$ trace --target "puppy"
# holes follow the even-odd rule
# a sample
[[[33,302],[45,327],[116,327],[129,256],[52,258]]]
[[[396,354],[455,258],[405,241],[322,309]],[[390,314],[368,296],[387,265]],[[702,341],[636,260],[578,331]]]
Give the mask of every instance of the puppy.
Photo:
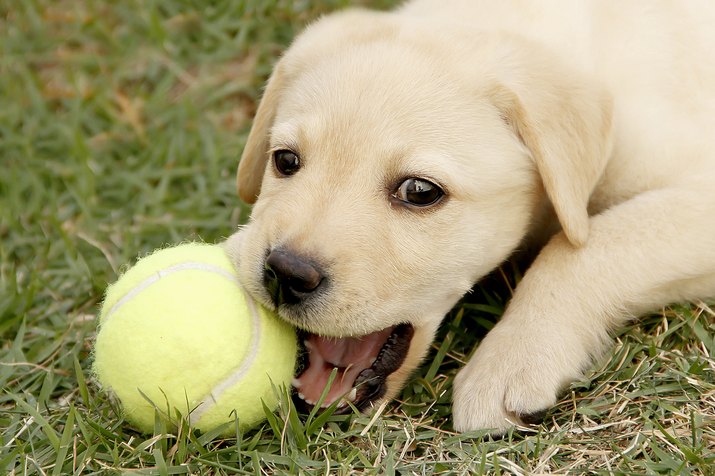
[[[490,429],[497,434],[516,424],[533,421],[609,346],[609,331],[638,315],[673,301],[715,297],[715,2],[634,1],[414,0],[392,12],[348,10],[324,17],[301,34],[276,65],[262,98],[237,172],[241,199],[254,204],[250,221],[225,243],[247,289],[260,301],[303,330],[308,361],[294,384],[302,400],[315,405],[334,367],[339,369],[323,404],[350,401],[361,410],[394,396],[426,354],[444,314],[478,281],[517,250],[536,244],[541,248],[498,324],[483,340],[455,380],[453,415],[456,430]]]

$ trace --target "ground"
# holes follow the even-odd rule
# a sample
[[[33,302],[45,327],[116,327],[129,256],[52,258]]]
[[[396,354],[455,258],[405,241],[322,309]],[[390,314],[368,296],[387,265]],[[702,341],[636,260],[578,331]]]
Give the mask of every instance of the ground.
[[[539,474],[715,474],[715,311],[704,302],[673,306],[638,321],[617,334],[612,353],[569,390],[540,426],[517,430],[502,439],[454,433],[450,418],[451,381],[479,338],[498,318],[520,271],[506,264],[489,285],[479,287],[447,317],[430,357],[399,398],[371,415],[297,417],[289,401],[284,401],[278,414],[256,430],[228,439],[181,429],[171,433],[158,424],[154,435],[138,434],[122,419],[120,409],[97,384],[89,369],[98,308],[105,288],[132,260],[159,246],[191,239],[218,242],[245,220],[249,210],[235,196],[234,173],[263,84],[276,57],[307,22],[322,13],[346,6],[344,0],[142,1],[98,1],[9,0],[0,4],[0,405],[0,470],[10,474],[80,474],[134,472],[141,474]],[[383,8],[394,2],[387,0],[368,4]]]

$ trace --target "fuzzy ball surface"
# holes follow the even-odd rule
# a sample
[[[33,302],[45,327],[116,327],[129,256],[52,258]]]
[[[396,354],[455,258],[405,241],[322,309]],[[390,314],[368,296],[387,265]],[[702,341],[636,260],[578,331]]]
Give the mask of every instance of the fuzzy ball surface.
[[[235,268],[219,245],[190,243],[160,250],[140,260],[108,288],[100,316],[99,328],[95,344],[93,370],[102,386],[111,390],[121,402],[126,419],[141,431],[152,432],[156,415],[162,415],[170,422],[175,422],[177,412],[189,419],[192,426],[202,431],[209,431],[237,418],[242,430],[253,427],[265,418],[263,404],[275,411],[278,400],[274,389],[290,385],[296,362],[297,347],[295,330],[254,302],[239,283]],[[233,425],[226,425],[224,433],[229,434],[235,430]]]

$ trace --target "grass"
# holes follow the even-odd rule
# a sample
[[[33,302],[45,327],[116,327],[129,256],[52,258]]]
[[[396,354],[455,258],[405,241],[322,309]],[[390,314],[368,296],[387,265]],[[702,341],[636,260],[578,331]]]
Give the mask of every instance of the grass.
[[[345,5],[344,0],[145,1],[91,1],[11,0],[0,4],[0,339],[0,470],[10,474],[356,474],[534,474],[551,472],[577,474],[715,474],[715,312],[704,303],[666,308],[621,330],[611,356],[570,389],[541,426],[513,432],[502,439],[453,433],[450,420],[451,381],[482,333],[492,326],[509,296],[505,286],[479,288],[447,318],[429,359],[398,399],[374,415],[341,417],[330,415],[300,420],[286,400],[277,415],[256,430],[227,439],[182,428],[170,433],[158,423],[154,435],[139,434],[123,421],[119,409],[97,386],[88,368],[97,308],[106,285],[134,258],[164,244],[188,239],[221,240],[246,218],[248,210],[235,196],[234,172],[262,86],[277,55],[311,18]],[[370,5],[389,6],[388,0]]]

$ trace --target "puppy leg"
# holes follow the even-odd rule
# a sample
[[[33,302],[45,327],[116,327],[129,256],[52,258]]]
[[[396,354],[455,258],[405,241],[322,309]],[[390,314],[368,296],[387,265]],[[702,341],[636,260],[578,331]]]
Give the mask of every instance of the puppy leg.
[[[502,319],[481,343],[468,363],[456,377],[454,391],[454,425],[460,431],[490,428],[499,434],[515,423],[530,423],[556,402],[559,393],[588,367],[592,359],[607,347],[609,330],[633,317],[635,313],[655,308],[676,300],[691,299],[715,278],[715,203],[712,192],[705,188],[699,193],[694,186],[689,189],[671,189],[648,192],[592,218],[590,235],[586,244],[578,249],[571,246],[562,234],[556,236],[544,248],[524,277]]]

